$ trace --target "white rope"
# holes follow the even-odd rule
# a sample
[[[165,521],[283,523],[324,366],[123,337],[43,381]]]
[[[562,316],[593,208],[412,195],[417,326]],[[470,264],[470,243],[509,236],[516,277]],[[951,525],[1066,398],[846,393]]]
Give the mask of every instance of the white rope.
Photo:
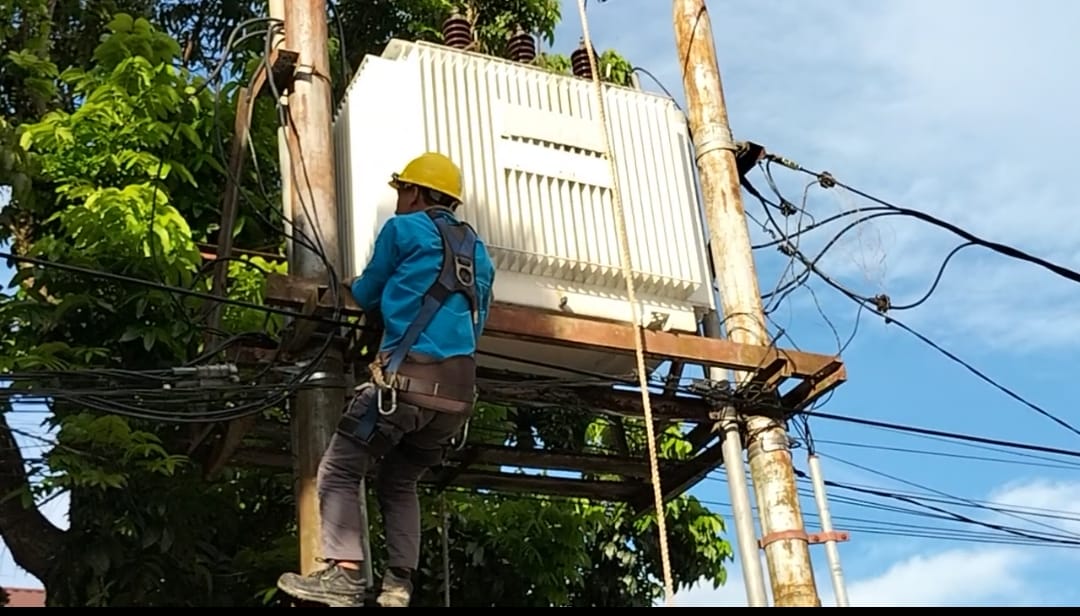
[[[618,171],[614,156],[613,140],[608,129],[602,82],[599,75],[597,60],[589,31],[585,0],[577,0],[583,33],[583,38],[590,64],[598,111],[598,119],[604,134],[606,151],[605,155],[609,163],[613,183],[611,192],[620,247],[621,267],[626,285],[627,296],[631,309],[637,366],[646,430],[651,477],[659,536],[666,606],[673,606],[674,594],[669,555],[660,476],[658,465],[652,410],[649,396],[643,336],[634,286],[631,254],[625,216],[619,189]]]

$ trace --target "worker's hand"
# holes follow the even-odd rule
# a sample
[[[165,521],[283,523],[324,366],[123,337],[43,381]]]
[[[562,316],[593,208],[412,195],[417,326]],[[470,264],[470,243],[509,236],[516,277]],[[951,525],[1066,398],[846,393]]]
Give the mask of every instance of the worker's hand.
[[[352,292],[352,288],[355,281],[359,279],[359,276],[346,280],[340,283],[347,293],[351,296]]]

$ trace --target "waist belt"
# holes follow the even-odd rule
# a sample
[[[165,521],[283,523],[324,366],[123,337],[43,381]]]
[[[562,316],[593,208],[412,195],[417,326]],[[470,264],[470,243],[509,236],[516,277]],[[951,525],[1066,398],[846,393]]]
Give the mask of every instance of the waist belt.
[[[409,393],[466,402],[473,402],[475,395],[475,388],[455,384],[451,384],[399,375],[396,380],[396,388],[399,393]]]

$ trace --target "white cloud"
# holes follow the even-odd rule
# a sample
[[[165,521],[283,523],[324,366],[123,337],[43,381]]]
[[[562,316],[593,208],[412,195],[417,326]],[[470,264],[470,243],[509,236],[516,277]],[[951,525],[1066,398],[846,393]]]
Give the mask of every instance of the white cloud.
[[[1048,573],[1075,566],[1075,555],[1068,549],[974,543],[964,547],[943,547],[943,543],[910,539],[900,543],[854,532],[852,542],[841,546],[841,560],[851,605],[866,607],[908,606],[929,607],[958,606],[1029,606],[1068,605],[1078,600],[1074,589],[1053,585],[1054,579]],[[1062,516],[1069,519],[1039,518],[1034,521],[1018,519],[1015,514],[952,506],[946,508],[992,523],[1044,534],[1056,532],[1040,523],[1058,527],[1059,532],[1080,534],[1080,483],[1035,479],[1007,484],[991,492],[984,501],[987,506]],[[676,607],[746,606],[742,570],[737,562],[730,565],[728,583],[720,589],[699,585],[676,596]],[[835,600],[828,571],[820,558],[820,547],[814,547],[816,581],[823,606],[835,606]]]
[[[1015,576],[1016,570],[1024,568],[1035,556],[1020,549],[984,547],[951,550],[930,555],[917,555],[894,564],[878,576],[857,581],[849,587],[851,604],[865,607],[912,606],[932,607],[945,606],[967,606],[983,603],[1017,602],[1021,604],[1031,599],[1023,582]]]
[[[1073,112],[1080,100],[1080,66],[1070,60],[1080,54],[1080,40],[1072,34],[1080,6],[1061,0],[1020,5],[999,0],[958,0],[944,4],[926,0],[872,3],[838,0],[827,3],[709,5],[731,123],[737,138],[754,140],[813,169],[832,171],[837,178],[870,193],[932,214],[983,236],[1080,270],[1080,258],[1073,238],[1080,234],[1080,218],[1071,215],[1073,145],[1080,140],[1080,117]],[[1039,269],[974,249],[954,260],[933,300],[910,314],[896,315],[934,338],[952,336],[972,344],[1013,351],[1066,350],[1080,344],[1080,288]],[[924,223],[899,219],[874,222],[823,266],[854,287],[872,294],[885,289],[898,303],[919,297],[928,287],[943,256],[959,240]],[[671,19],[669,5],[651,0],[589,5],[597,45],[619,49],[653,73],[682,101],[682,86],[671,29],[654,27]],[[817,214],[868,202],[815,190],[808,205]],[[806,178],[777,171],[788,199],[798,201]],[[576,42],[579,30],[574,12],[567,9],[562,47]],[[768,188],[761,178],[754,179],[759,189]],[[762,277],[763,289],[774,282]]]
[[[995,507],[1008,506],[1011,515],[1001,517],[998,521],[1034,532],[1051,533],[1064,534],[1077,535],[1072,539],[1080,541],[1080,482],[1040,479],[1012,482],[992,492],[988,499]],[[1037,524],[1017,519],[1026,515],[1028,511],[1054,517],[1039,518]]]
[[[801,81],[818,78],[844,87],[805,90],[799,102],[803,113],[813,117],[815,146],[807,146],[806,166],[828,166],[843,180],[879,196],[929,212],[989,239],[1011,244],[1065,264],[1079,265],[1072,240],[1080,231],[1080,221],[1066,212],[1073,197],[1067,182],[1072,145],[1080,136],[1080,124],[1072,110],[1080,96],[1076,68],[1065,59],[1080,52],[1080,43],[1070,34],[1064,12],[1080,17],[1077,7],[1049,2],[1022,7],[1002,2],[938,4],[924,0],[865,6],[829,26],[838,35],[823,37],[818,25],[803,25],[793,36],[800,41],[816,35],[825,49],[810,55],[813,61],[831,57],[830,77],[808,73]],[[933,304],[915,319],[936,334],[954,333],[998,348],[1068,348],[1080,340],[1080,294],[1072,283],[1061,283],[1033,266],[1013,264],[1003,257],[965,257],[954,260]],[[887,288],[897,301],[921,294],[928,286],[946,249],[960,240],[920,223],[894,222],[895,240],[885,243]],[[851,248],[826,265],[863,289],[861,269],[851,267]],[[811,203],[818,207],[833,201],[817,197]],[[1022,313],[1023,319],[1004,318]]]

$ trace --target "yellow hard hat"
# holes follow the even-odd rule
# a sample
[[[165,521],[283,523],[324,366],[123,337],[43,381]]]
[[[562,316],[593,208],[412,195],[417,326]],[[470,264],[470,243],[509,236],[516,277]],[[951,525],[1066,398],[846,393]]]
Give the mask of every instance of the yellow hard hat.
[[[409,184],[425,187],[443,193],[458,202],[462,201],[461,173],[457,165],[444,155],[434,152],[427,152],[410,161],[405,167],[402,172],[393,174],[389,185],[396,189],[402,184]]]

